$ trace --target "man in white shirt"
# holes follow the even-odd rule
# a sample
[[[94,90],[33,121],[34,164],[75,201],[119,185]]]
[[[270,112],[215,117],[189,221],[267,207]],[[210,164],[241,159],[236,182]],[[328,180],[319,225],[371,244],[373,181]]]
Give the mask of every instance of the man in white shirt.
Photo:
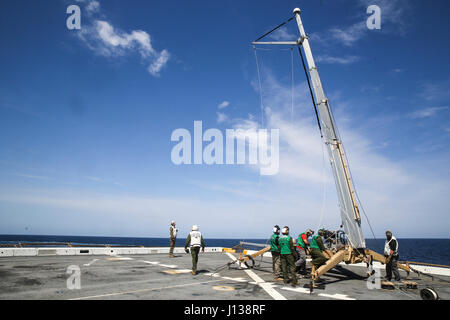
[[[397,265],[399,257],[398,252],[398,243],[397,239],[393,236],[391,231],[386,231],[386,240],[385,244],[384,253],[386,260],[386,279],[391,282],[393,272],[394,276],[396,282],[401,280],[398,269],[398,265]]]
[[[185,247],[185,252],[187,253],[189,252],[187,248],[189,245],[190,247],[192,258],[192,275],[195,275],[197,272],[197,266],[199,251],[200,251],[200,247],[202,248],[202,252],[204,252],[205,248],[205,244],[202,235],[199,231],[199,229],[197,225],[193,225],[191,230],[192,230],[189,234],[186,240]]]

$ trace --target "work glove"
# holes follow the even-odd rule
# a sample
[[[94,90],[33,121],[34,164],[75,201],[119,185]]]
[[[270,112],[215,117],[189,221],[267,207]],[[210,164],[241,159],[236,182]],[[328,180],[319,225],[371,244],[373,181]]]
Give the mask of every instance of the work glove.
[[[205,252],[205,248],[203,246],[202,250],[203,254]]]
[[[185,252],[188,253],[189,253],[189,249],[185,248]]]

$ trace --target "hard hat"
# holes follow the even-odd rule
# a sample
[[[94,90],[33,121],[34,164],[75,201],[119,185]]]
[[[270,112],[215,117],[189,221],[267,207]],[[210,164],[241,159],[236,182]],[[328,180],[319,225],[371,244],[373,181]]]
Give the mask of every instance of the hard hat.
[[[198,231],[199,229],[197,225],[193,225],[191,229],[193,231]]]
[[[290,227],[286,226],[282,229],[282,234],[288,234],[289,232],[289,228]]]
[[[171,225],[176,223],[175,222],[175,221],[172,220],[171,223]]]
[[[278,225],[275,225],[273,229],[274,234],[275,233],[279,232],[280,228]]]
[[[314,231],[310,229],[308,229],[307,228],[306,233],[314,234]]]

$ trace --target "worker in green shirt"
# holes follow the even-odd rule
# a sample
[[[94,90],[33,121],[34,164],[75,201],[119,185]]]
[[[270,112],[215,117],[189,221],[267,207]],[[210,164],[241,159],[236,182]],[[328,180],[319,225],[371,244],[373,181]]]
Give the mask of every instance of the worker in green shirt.
[[[291,284],[294,288],[298,283],[296,274],[293,254],[294,248],[293,239],[289,235],[289,227],[285,226],[282,230],[282,236],[278,240],[280,246],[281,262],[281,266],[283,274],[283,280],[286,285],[291,279]],[[292,279],[289,278],[289,272]]]
[[[314,271],[318,269],[321,266],[326,263],[327,259],[323,253],[324,252],[326,252],[331,258],[332,254],[331,252],[330,252],[324,247],[322,237],[325,233],[323,229],[320,229],[317,235],[313,236],[310,244],[310,248],[312,259],[312,265],[314,266],[315,270],[312,271]]]
[[[280,248],[279,243],[280,231],[280,227],[276,224],[273,229],[273,233],[270,239],[270,249],[272,257],[273,267],[274,279],[275,281],[279,281],[283,280],[281,276],[281,263]]]

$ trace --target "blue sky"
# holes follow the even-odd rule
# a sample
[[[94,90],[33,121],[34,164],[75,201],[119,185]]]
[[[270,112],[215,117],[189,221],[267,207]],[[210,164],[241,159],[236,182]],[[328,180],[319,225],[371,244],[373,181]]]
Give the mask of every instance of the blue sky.
[[[193,130],[193,120],[202,120],[204,128],[224,129],[262,125],[255,58],[251,41],[291,16],[293,8],[300,7],[305,28],[344,143],[358,194],[377,236],[391,228],[398,237],[449,237],[450,62],[448,1],[386,0],[258,1],[258,5],[249,1],[94,1],[90,0],[8,1],[0,3],[0,218],[0,234],[57,234],[123,236],[166,236],[170,219],[177,221],[183,236],[192,224],[198,224],[207,237],[251,238],[267,236],[274,224],[289,225],[295,235],[307,228],[322,226],[333,229],[340,225],[336,194],[328,161],[324,163],[321,142],[298,54],[294,50],[294,111],[291,115],[291,51],[286,47],[257,50],[262,79],[265,127],[280,129],[280,172],[275,176],[261,176],[254,166],[244,165],[174,165],[170,160],[172,131],[178,128]],[[371,3],[381,7],[381,30],[369,30],[365,27],[366,9]],[[68,30],[66,9],[71,3],[81,7],[81,30]],[[297,26],[292,22],[272,36],[272,40],[298,38]],[[365,236],[372,236],[364,221]]]

